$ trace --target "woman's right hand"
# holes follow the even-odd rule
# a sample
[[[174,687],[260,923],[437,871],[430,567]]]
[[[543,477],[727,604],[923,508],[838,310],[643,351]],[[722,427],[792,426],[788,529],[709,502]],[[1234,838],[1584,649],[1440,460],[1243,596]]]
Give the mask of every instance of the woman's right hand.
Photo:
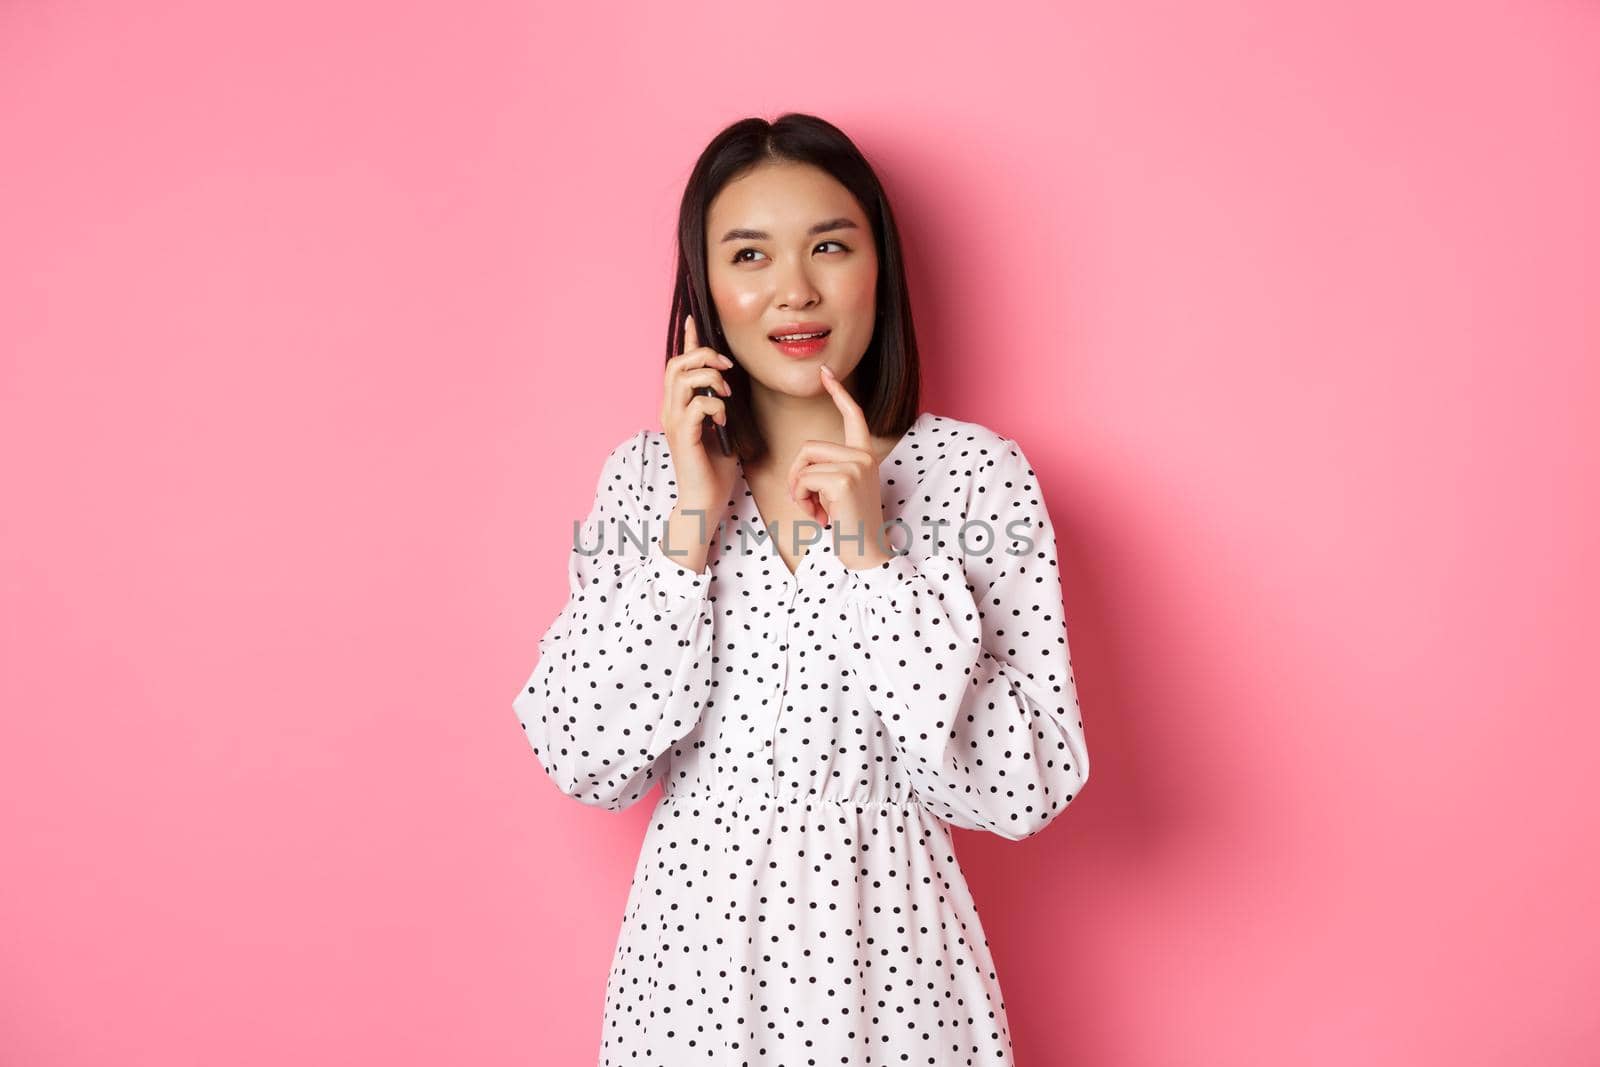
[[[738,468],[738,456],[722,456],[720,448],[708,450],[704,443],[703,420],[710,416],[720,425],[726,425],[726,398],[732,391],[720,371],[733,367],[732,359],[700,343],[692,315],[686,316],[683,351],[666,362],[661,421],[674,464],[678,496],[678,510],[695,509],[706,511],[707,530],[720,519],[729,499]],[[698,395],[695,390],[709,385],[721,395]]]

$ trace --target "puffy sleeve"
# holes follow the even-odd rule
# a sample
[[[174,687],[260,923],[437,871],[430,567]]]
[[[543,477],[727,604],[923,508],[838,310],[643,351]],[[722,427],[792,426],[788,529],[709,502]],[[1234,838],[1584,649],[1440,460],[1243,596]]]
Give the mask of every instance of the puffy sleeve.
[[[877,566],[850,571],[843,593],[849,629],[842,654],[892,738],[918,799],[927,810],[954,825],[1020,841],[1040,831],[1068,806],[1088,780],[1089,764],[1068,643],[1053,527],[1032,469],[1016,443],[1003,438],[975,477],[961,537],[947,531],[950,555],[896,556]]]
[[[646,524],[637,492],[646,439],[644,430],[615,447],[604,461],[590,512],[578,530],[567,561],[569,598],[539,641],[537,665],[512,704],[540,764],[562,792],[588,805],[618,812],[641,799],[657,779],[664,755],[698,725],[709,695],[714,622],[708,601],[709,571],[694,572],[664,554],[659,542],[665,518]]]

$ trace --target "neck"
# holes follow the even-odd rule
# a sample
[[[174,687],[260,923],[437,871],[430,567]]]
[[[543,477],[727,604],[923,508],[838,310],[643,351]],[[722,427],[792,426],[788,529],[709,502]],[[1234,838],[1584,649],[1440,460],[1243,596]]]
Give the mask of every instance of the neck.
[[[823,440],[843,444],[845,436],[843,418],[831,396],[825,391],[816,397],[796,397],[759,388],[752,390],[752,409],[768,445],[769,453],[761,465],[765,470],[786,469],[802,444],[808,440]]]

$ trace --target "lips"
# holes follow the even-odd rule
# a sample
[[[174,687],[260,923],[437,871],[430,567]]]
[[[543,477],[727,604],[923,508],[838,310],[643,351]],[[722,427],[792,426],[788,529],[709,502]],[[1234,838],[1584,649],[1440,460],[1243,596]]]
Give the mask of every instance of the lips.
[[[813,335],[801,340],[792,340],[775,336],[770,338],[778,351],[793,359],[810,359],[823,352],[829,341],[828,331],[824,327],[820,336]]]
[[[800,334],[825,334],[832,331],[826,324],[808,321],[788,324],[784,325],[770,333],[769,338],[776,341]]]

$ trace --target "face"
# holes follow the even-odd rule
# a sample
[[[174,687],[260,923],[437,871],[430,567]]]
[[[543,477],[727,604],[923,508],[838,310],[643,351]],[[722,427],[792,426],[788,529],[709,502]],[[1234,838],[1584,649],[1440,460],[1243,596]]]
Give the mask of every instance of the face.
[[[828,396],[819,374],[824,362],[838,379],[846,383],[868,347],[874,331],[878,259],[867,217],[849,191],[828,173],[808,164],[765,163],[726,185],[709,206],[706,238],[709,288],[734,360],[750,375],[752,388],[797,397]],[[829,331],[821,342],[785,348],[772,341],[770,334],[798,323],[814,323]]]

